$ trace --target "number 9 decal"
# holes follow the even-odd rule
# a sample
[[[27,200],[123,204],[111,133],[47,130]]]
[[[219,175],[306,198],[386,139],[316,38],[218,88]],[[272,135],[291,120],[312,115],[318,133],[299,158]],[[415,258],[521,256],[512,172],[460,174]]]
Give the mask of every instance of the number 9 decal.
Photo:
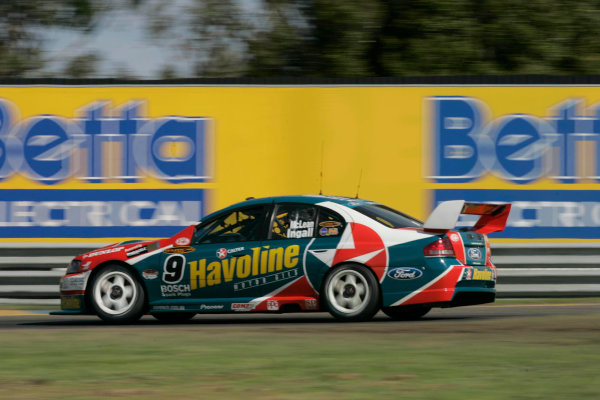
[[[172,255],[166,258],[164,265],[164,269],[163,273],[162,280],[167,283],[174,284],[179,283],[183,277],[184,273],[184,268],[186,261],[185,256],[178,254]]]

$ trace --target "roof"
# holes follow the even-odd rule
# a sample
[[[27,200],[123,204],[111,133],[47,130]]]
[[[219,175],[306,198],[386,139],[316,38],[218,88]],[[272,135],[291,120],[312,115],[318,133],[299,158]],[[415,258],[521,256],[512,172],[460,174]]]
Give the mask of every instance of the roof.
[[[362,199],[339,196],[317,195],[290,195],[288,196],[275,196],[253,199],[255,198],[250,198],[247,200],[233,204],[225,208],[216,211],[206,216],[204,219],[209,218],[216,214],[228,210],[246,206],[276,203],[282,203],[291,202],[298,203],[315,204],[328,201],[333,202],[352,208],[362,205],[375,203],[372,201]]]

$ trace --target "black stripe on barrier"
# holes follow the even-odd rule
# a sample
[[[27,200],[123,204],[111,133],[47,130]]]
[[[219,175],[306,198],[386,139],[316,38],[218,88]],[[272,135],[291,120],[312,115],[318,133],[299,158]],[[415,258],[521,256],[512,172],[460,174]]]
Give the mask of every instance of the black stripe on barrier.
[[[600,75],[582,75],[578,76],[558,75],[458,75],[454,76],[421,76],[397,77],[328,78],[284,77],[262,78],[243,77],[235,78],[196,78],[174,79],[140,80],[116,79],[109,78],[103,79],[73,79],[51,78],[0,78],[0,86],[19,86],[23,85],[44,86],[92,86],[121,85],[132,86],[157,85],[161,86],[182,85],[200,86],[207,85],[250,86],[289,85],[296,86],[312,85],[317,86],[322,85],[326,86],[333,85],[347,86],[362,85],[366,86],[375,85],[469,85],[600,85]]]

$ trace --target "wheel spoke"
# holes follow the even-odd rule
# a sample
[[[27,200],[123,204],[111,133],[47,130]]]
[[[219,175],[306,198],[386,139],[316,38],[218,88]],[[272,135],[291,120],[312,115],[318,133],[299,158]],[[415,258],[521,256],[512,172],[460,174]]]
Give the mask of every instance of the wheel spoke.
[[[359,282],[356,286],[358,297],[359,295],[362,299],[366,291],[365,286],[362,282],[360,284]]]
[[[134,291],[132,286],[127,286],[125,287],[124,288],[124,297],[126,298],[130,298],[134,295],[133,294]]]
[[[122,276],[118,275],[114,277],[113,284],[116,285],[123,287],[125,284],[125,282]]]
[[[357,295],[355,295],[355,296],[349,299],[350,308],[353,309],[354,309],[361,305],[362,301],[360,297]]]
[[[105,306],[109,308],[110,308],[113,302],[113,301],[108,294],[109,293],[104,293],[106,294],[102,295],[102,301]]]
[[[339,306],[345,307],[347,302],[347,301],[342,294],[343,293],[339,293],[335,295],[335,299]]]
[[[118,300],[115,301],[115,309],[118,310],[122,310],[128,307],[128,303],[125,297],[121,296]]]
[[[347,274],[345,280],[345,281],[347,284],[351,284],[355,285],[356,283],[356,277],[352,274]]]
[[[343,284],[344,284],[340,279],[336,279],[333,284],[333,288],[335,293],[341,293],[343,289]]]

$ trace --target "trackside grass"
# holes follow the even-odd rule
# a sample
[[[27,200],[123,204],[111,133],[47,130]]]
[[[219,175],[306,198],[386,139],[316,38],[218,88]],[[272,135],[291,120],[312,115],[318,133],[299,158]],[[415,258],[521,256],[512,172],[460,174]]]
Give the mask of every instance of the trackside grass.
[[[552,316],[474,320],[402,322],[382,321],[365,324],[222,324],[204,325],[200,323],[172,326],[154,326],[98,327],[91,329],[36,329],[0,331],[0,398],[86,399],[119,398],[161,399],[166,398],[245,399],[533,399],[600,398],[600,387],[597,383],[597,368],[600,363],[600,318],[596,315]]]

